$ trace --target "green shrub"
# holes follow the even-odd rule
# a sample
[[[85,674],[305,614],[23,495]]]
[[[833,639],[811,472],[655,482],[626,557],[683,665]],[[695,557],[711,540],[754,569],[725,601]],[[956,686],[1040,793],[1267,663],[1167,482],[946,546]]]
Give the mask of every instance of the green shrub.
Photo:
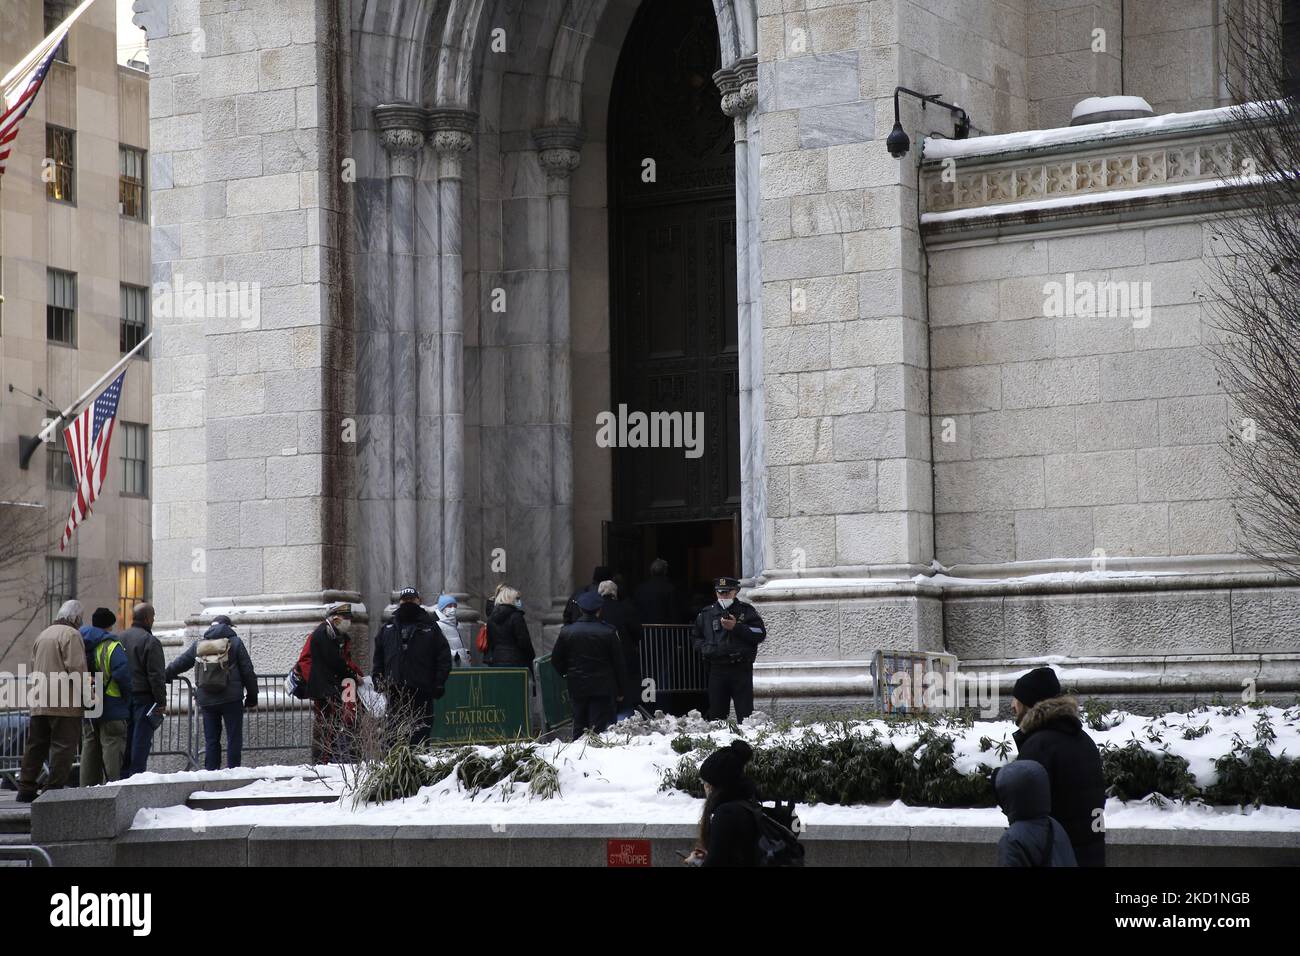
[[[1232,752],[1214,761],[1217,781],[1206,789],[1206,797],[1211,803],[1233,805],[1274,805],[1300,809],[1300,761],[1284,756],[1275,758],[1263,744],[1252,747],[1237,745]]]
[[[1107,794],[1123,800],[1142,799],[1153,793],[1172,799],[1191,799],[1201,795],[1185,759],[1163,751],[1151,751],[1134,738],[1124,746],[1106,745],[1101,748],[1103,776],[1107,786]]]

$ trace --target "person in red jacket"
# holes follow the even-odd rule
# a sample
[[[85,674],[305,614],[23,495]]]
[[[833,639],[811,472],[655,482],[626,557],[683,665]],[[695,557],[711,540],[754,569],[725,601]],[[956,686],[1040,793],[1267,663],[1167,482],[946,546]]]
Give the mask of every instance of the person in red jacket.
[[[312,757],[316,763],[337,762],[340,757],[346,756],[344,743],[340,739],[344,731],[355,723],[358,703],[357,689],[363,674],[352,659],[350,632],[353,618],[351,603],[336,603],[327,610],[326,619],[313,630],[299,660],[298,666],[307,690],[306,696],[313,701]]]

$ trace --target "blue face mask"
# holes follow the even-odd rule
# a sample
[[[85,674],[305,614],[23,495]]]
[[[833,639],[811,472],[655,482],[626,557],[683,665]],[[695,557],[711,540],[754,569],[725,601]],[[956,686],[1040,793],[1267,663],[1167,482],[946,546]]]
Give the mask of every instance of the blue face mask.
[[[515,607],[523,611],[524,605],[522,599],[517,599],[514,603]]]

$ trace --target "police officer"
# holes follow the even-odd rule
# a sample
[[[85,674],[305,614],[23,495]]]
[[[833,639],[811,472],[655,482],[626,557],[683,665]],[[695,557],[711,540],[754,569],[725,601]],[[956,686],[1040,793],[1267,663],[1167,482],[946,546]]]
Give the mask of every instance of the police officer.
[[[764,622],[753,606],[737,599],[739,580],[729,577],[715,579],[714,588],[717,600],[699,612],[695,620],[693,644],[708,664],[709,720],[725,719],[733,702],[738,720],[743,720],[753,713],[753,666],[758,646],[766,637]]]
[[[604,601],[596,591],[583,591],[574,598],[581,615],[575,622],[562,627],[551,653],[551,662],[557,672],[566,679],[573,712],[573,739],[578,739],[588,728],[599,734],[604,731],[615,721],[619,701],[632,697],[632,690],[627,683],[623,651],[616,628],[599,619]]]

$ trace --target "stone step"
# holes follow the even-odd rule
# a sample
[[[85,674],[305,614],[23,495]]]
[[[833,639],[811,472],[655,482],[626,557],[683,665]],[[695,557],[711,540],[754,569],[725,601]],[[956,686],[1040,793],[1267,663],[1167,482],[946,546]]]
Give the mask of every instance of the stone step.
[[[219,793],[199,796],[191,796],[186,804],[189,808],[207,811],[239,807],[257,807],[296,804],[326,804],[336,802],[339,798],[339,794],[297,794],[287,795],[267,794],[255,796],[226,796]]]
[[[0,834],[30,833],[31,825],[31,810],[30,805],[12,805],[6,806],[0,805]]]
[[[24,833],[6,832],[0,834],[0,847],[23,846],[31,845],[30,833]]]

